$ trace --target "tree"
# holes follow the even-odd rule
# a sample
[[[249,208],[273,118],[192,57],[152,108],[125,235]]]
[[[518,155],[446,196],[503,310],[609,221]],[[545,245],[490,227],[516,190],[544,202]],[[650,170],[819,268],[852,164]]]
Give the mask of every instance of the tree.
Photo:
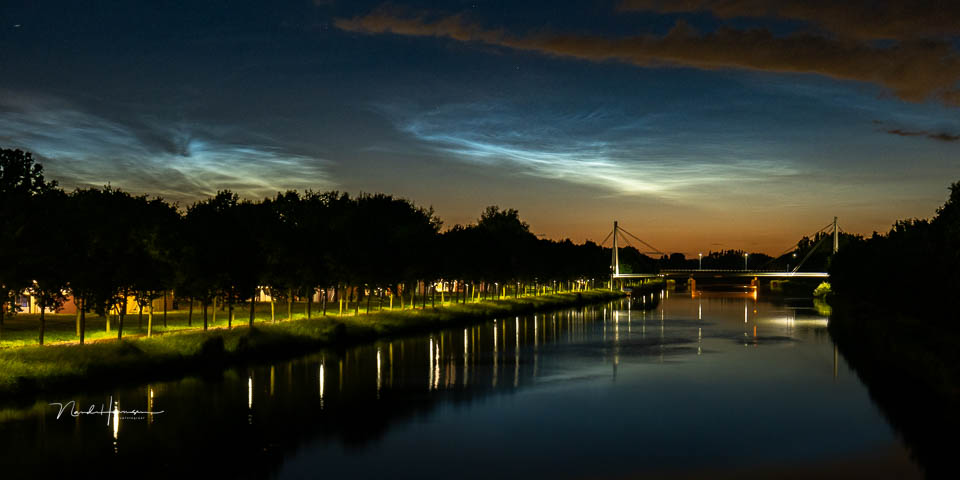
[[[219,191],[215,197],[197,202],[188,208],[184,221],[184,235],[191,240],[184,247],[184,262],[180,265],[188,279],[187,287],[191,297],[200,300],[203,311],[204,330],[208,330],[208,307],[218,295],[229,292],[230,280],[226,269],[231,268],[230,262],[235,259],[231,251],[233,240],[227,241],[224,236],[235,225],[231,214],[237,207],[240,198],[234,193],[229,191]]]
[[[479,257],[483,259],[483,275],[485,281],[505,285],[531,274],[529,258],[531,250],[535,247],[537,238],[529,229],[529,225],[519,219],[519,212],[514,209],[501,210],[496,206],[488,206],[482,214],[475,227],[479,235],[478,241],[480,245]]]
[[[175,207],[158,198],[134,197],[131,206],[132,224],[129,239],[130,244],[129,261],[137,268],[131,269],[132,290],[138,305],[140,318],[138,324],[142,323],[143,308],[148,308],[147,336],[151,336],[153,329],[153,300],[164,297],[175,281],[175,257],[180,248],[178,235],[181,218]]]
[[[349,281],[358,287],[359,292],[369,289],[372,295],[377,288],[389,288],[406,280],[418,279],[434,281],[439,275],[440,259],[435,247],[435,241],[441,224],[430,209],[417,207],[409,201],[388,195],[360,195],[351,203],[350,208],[341,208],[338,214],[347,218],[337,223],[344,226],[349,234],[341,237],[349,241],[342,244],[335,257],[344,263],[343,271],[349,272],[346,276]]]
[[[254,322],[257,292],[265,285],[273,298],[287,301],[287,319],[292,318],[294,298],[306,298],[305,316],[311,317],[312,298],[319,288],[342,298],[347,291],[357,313],[364,299],[369,311],[373,295],[380,304],[384,292],[418,294],[421,307],[434,302],[438,285],[454,289],[453,298],[466,300],[469,295],[491,296],[490,285],[503,285],[496,297],[506,290],[519,297],[531,284],[538,293],[543,285],[581,280],[608,274],[610,251],[595,244],[537,239],[515,209],[486,208],[474,224],[454,227],[440,235],[441,222],[432,210],[387,194],[362,194],[354,198],[341,192],[285,192],[261,201],[242,201],[234,192],[224,191],[190,206],[183,215],[164,199],[135,196],[113,187],[78,189],[68,195],[43,179],[42,170],[27,153],[3,149],[0,185],[0,246],[0,324],[13,295],[28,289],[46,308],[60,304],[66,285],[78,306],[78,335],[83,343],[86,336],[86,314],[92,311],[105,315],[118,311],[117,336],[122,339],[129,298],[136,298],[140,314],[148,313],[147,334],[153,334],[152,301],[174,289],[180,298],[190,298],[190,320],[195,299],[203,306],[205,329],[209,305],[222,298],[230,313],[228,323],[232,326],[236,304],[250,299],[250,326]],[[651,272],[657,264],[631,247],[621,250],[622,267]]]
[[[7,309],[13,310],[15,307],[12,302],[17,293],[32,285],[29,271],[21,261],[29,255],[30,247],[29,241],[26,237],[26,226],[30,218],[34,199],[43,193],[56,189],[56,182],[47,182],[44,177],[42,165],[34,162],[32,154],[16,149],[0,149],[0,338],[2,338],[4,319]]]
[[[264,253],[266,257],[266,263],[264,279],[269,289],[271,300],[271,318],[275,322],[275,301],[279,298],[285,300],[287,305],[287,318],[292,319],[292,305],[295,293],[301,285],[301,273],[304,267],[298,256],[303,252],[303,244],[307,239],[303,236],[302,223],[302,200],[297,192],[289,191],[264,201],[270,227],[266,233],[265,244],[269,246]]]
[[[886,306],[913,314],[922,313],[929,314],[930,321],[951,322],[957,317],[950,302],[957,297],[960,281],[960,202],[960,181],[950,185],[950,196],[932,219],[909,219],[897,221],[886,234],[875,233],[869,238],[853,238],[839,248],[830,265],[830,278],[833,291],[838,295],[875,301]],[[902,294],[904,282],[923,281],[925,297],[935,301],[916,302],[914,297]]]
[[[239,236],[231,254],[235,259],[235,268],[231,270],[231,284],[239,300],[245,298],[249,300],[249,326],[253,328],[256,312],[256,298],[265,276],[266,262],[265,252],[267,248],[264,232],[271,227],[269,213],[262,203],[256,203],[244,201],[238,204],[234,212],[236,225],[233,229],[238,232]]]
[[[68,286],[68,271],[62,263],[65,245],[69,244],[68,234],[61,226],[59,220],[66,212],[68,197],[64,192],[58,189],[49,189],[32,198],[30,215],[24,227],[23,237],[27,240],[29,249],[26,256],[18,262],[30,275],[33,279],[28,290],[37,301],[40,310],[38,343],[43,346],[45,333],[45,315],[47,309],[58,310],[65,300],[65,291]]]

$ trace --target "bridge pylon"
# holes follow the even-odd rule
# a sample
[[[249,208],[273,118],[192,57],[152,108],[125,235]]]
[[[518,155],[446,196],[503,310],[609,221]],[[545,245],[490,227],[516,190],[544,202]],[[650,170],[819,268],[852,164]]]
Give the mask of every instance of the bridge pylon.
[[[837,220],[839,219],[835,216],[833,220],[833,254],[837,253],[838,249],[839,240],[838,233],[838,225]]]
[[[614,223],[612,237],[612,246],[611,281],[612,282],[615,277],[620,275],[619,263],[618,254],[618,237],[619,231],[618,221],[615,220]],[[613,284],[611,282],[611,288],[612,288]]]

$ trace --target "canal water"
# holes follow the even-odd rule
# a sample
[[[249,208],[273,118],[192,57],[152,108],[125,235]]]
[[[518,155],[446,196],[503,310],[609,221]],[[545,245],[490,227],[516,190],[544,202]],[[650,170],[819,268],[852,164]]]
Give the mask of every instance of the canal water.
[[[536,315],[495,319],[482,324],[381,341],[340,351],[325,351],[293,360],[238,368],[210,376],[72,395],[48,395],[24,405],[0,407],[0,451],[5,479],[60,475],[129,475],[133,478],[172,478],[214,474],[215,478],[588,478],[705,478],[833,477],[920,478],[907,450],[870,399],[866,389],[837,352],[827,331],[828,317],[808,299],[773,301],[751,293],[663,292],[608,304]],[[73,416],[49,404],[70,402],[97,413]]]

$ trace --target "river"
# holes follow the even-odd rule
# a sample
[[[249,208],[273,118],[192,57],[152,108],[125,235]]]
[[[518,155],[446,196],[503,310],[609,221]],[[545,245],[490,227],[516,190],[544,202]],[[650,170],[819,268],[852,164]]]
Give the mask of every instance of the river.
[[[627,301],[532,316],[494,319],[483,324],[388,340],[339,351],[325,351],[292,360],[235,368],[215,374],[110,390],[46,395],[32,403],[0,407],[0,452],[6,478],[86,474],[123,475],[142,478],[213,475],[217,478],[543,478],[684,478],[923,477],[903,444],[870,399],[866,389],[835,349],[827,330],[828,319],[806,299],[774,301],[751,293],[664,292]],[[82,413],[75,416],[54,406],[72,401]]]

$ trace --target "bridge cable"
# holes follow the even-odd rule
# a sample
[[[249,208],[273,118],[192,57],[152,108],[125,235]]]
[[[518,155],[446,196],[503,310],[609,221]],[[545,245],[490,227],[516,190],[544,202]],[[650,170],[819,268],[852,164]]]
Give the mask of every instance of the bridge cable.
[[[759,270],[766,268],[770,264],[786,255],[797,248],[799,242],[794,244],[776,256],[771,258],[771,259],[760,267]]]
[[[792,272],[796,273],[799,269],[810,257],[819,247],[820,245],[828,236],[824,234],[810,250],[807,254],[802,260],[792,271]]]
[[[602,247],[609,239],[613,233],[613,231],[611,230],[604,239],[599,245]]]
[[[628,235],[632,237],[654,251],[654,253],[657,253],[661,255],[665,255],[665,253],[631,233],[620,227],[619,229]]]
[[[799,241],[789,247],[784,251],[771,259],[759,268],[762,269],[777,260],[789,253],[793,250],[797,249],[799,245]],[[820,229],[807,236],[809,238],[816,238],[816,235],[833,226],[832,222],[826,225]],[[801,265],[803,262],[801,260]]]
[[[633,248],[639,251],[629,240],[628,238],[624,237],[623,239],[629,247]],[[642,253],[647,253],[645,252],[639,252]]]
[[[628,246],[633,248],[643,255],[647,256],[655,254],[666,255],[661,252],[657,251],[643,251],[638,248],[634,245],[632,244],[628,238],[624,237],[623,239],[625,243],[626,242]]]

